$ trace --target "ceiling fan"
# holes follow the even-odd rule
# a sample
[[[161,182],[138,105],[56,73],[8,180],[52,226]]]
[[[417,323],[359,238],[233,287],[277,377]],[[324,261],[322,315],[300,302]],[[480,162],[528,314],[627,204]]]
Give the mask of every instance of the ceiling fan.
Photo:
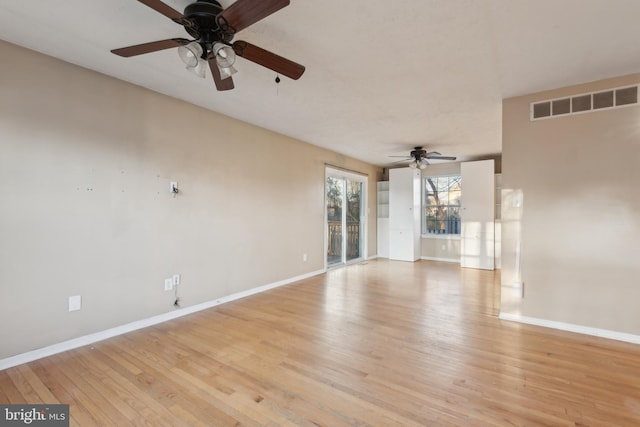
[[[428,153],[424,148],[418,146],[413,149],[408,156],[389,156],[392,157],[403,157],[407,160],[411,160],[408,166],[414,168],[425,169],[428,164],[430,159],[443,160],[456,160],[456,157],[450,156],[445,156],[441,155],[441,153],[433,151]]]
[[[114,54],[124,57],[129,57],[177,47],[179,55],[189,70],[204,78],[207,62],[217,90],[222,91],[233,89],[234,84],[231,76],[237,71],[233,67],[236,55],[246,59],[295,80],[299,79],[305,71],[305,67],[245,41],[232,41],[236,33],[283,8],[290,4],[290,0],[238,0],[225,10],[216,0],[198,0],[186,6],[182,14],[159,0],[137,0],[181,25],[193,39],[177,38],[162,40],[111,50]]]

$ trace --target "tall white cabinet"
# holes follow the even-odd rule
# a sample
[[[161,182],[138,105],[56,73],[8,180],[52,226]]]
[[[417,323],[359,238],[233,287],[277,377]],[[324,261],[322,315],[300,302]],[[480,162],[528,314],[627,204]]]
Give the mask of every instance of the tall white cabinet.
[[[420,220],[421,190],[421,173],[420,169],[404,168],[389,170],[389,260],[416,261],[421,257],[421,244],[420,240],[421,228]]]

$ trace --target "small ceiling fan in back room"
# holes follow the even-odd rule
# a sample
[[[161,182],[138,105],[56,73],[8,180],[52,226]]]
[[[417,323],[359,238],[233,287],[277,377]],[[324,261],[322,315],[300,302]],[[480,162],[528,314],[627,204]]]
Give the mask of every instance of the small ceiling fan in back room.
[[[182,14],[159,0],[137,0],[182,26],[193,39],[173,38],[135,45],[112,50],[111,52],[122,57],[129,57],[177,47],[179,56],[186,65],[187,69],[204,78],[207,63],[218,91],[234,89],[232,76],[236,71],[233,65],[237,56],[253,62],[295,80],[299,79],[305,71],[305,67],[245,41],[239,40],[231,43],[236,33],[289,5],[290,0],[238,0],[225,10],[216,0],[199,0],[186,6]]]
[[[402,157],[405,159],[400,161],[412,160],[408,165],[409,167],[414,168],[425,169],[429,163],[429,159],[440,160],[456,160],[456,157],[452,156],[444,156],[439,153],[434,151],[428,152],[422,147],[418,146],[413,149],[408,156],[389,156],[392,157]]]

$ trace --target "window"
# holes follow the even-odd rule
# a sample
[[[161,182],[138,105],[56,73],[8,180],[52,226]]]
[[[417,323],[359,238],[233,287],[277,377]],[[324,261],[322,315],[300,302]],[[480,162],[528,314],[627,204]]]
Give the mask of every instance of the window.
[[[443,176],[426,177],[424,180],[424,201],[423,230],[424,234],[435,235],[440,234],[459,235],[461,228],[460,216],[461,194],[461,175]]]

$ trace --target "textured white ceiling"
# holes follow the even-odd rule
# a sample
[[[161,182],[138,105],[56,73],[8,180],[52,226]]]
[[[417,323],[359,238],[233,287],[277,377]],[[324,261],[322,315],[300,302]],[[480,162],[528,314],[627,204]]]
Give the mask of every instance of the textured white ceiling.
[[[382,166],[393,162],[389,155],[407,154],[415,144],[466,160],[501,153],[501,100],[506,97],[640,71],[640,0],[407,0],[396,2],[377,0],[291,0],[291,5],[237,34],[236,39],[245,40],[307,66],[307,71],[298,82],[285,78],[276,86],[273,72],[242,59],[236,62],[235,90],[218,93],[209,77],[203,81],[185,70],[174,49],[125,59],[109,53],[114,48],[174,37],[188,37],[184,29],[136,0],[68,0],[28,1],[0,0],[0,38],[5,40],[298,139]],[[191,0],[166,0],[167,4],[181,12]],[[225,8],[234,0],[221,0]]]

